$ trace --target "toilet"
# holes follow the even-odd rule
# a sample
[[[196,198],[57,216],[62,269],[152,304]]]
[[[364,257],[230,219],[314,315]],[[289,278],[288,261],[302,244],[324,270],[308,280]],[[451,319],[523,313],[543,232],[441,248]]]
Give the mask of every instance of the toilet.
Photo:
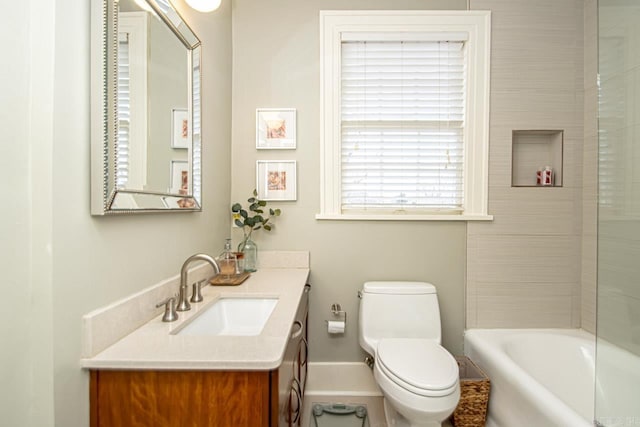
[[[385,417],[389,427],[407,427],[419,426],[438,427],[454,412],[460,397],[458,366],[453,356],[441,346],[441,323],[436,291],[432,284],[421,282],[366,282],[361,292],[359,319],[359,341],[362,348],[374,358],[373,375],[384,396]]]

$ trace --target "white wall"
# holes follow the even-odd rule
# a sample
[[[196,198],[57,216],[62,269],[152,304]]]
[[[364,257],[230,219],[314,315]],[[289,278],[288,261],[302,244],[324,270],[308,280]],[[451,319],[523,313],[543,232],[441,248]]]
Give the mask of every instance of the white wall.
[[[79,368],[82,315],[178,273],[183,260],[195,252],[217,253],[229,231],[230,154],[231,8],[227,3],[216,14],[204,16],[178,5],[203,41],[203,66],[208,72],[203,78],[203,213],[109,217],[91,217],[89,211],[89,109],[89,67],[90,1],[68,0],[55,3],[43,0],[18,3],[8,11],[7,25],[2,29],[12,67],[3,66],[1,115],[3,128],[16,130],[2,144],[1,169],[10,202],[2,211],[0,225],[2,232],[2,261],[7,318],[0,330],[3,347],[0,357],[0,378],[4,386],[0,403],[0,416],[3,425],[14,427],[55,425],[69,427],[88,426],[88,374]]]
[[[417,280],[433,282],[438,290],[443,326],[443,344],[454,353],[461,353],[464,322],[464,291],[466,224],[449,222],[381,222],[317,221],[314,215],[319,212],[320,195],[319,132],[320,77],[319,58],[319,10],[339,9],[465,9],[467,1],[413,0],[304,0],[235,0],[233,12],[233,149],[232,201],[245,202],[255,186],[255,160],[298,160],[298,200],[294,202],[272,202],[273,206],[281,207],[284,214],[276,219],[276,229],[269,235],[261,231],[254,233],[260,249],[309,250],[311,254],[310,357],[316,361],[358,361],[364,357],[357,340],[358,301],[356,294],[366,280]],[[255,150],[255,109],[269,107],[297,108],[298,148],[294,151]],[[349,315],[345,336],[328,336],[324,320],[330,318],[330,305],[339,302]],[[237,232],[234,236],[237,243],[240,236]]]
[[[0,382],[3,386],[0,392],[0,418],[4,426],[53,426],[53,364],[51,249],[51,170],[53,89],[52,82],[53,52],[54,6],[48,0],[30,0],[17,3],[5,11],[3,25],[0,29],[0,38],[3,42],[5,63],[0,68],[0,127],[5,130],[0,145],[0,173],[7,202],[0,213],[0,268],[2,272],[3,320],[0,324]]]

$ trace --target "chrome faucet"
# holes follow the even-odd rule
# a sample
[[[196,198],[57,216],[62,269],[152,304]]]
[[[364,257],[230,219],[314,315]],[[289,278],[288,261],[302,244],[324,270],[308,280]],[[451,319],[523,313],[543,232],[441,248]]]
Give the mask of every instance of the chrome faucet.
[[[188,311],[191,307],[189,303],[187,293],[188,293],[187,278],[188,267],[191,262],[200,260],[208,262],[213,268],[216,274],[220,274],[220,269],[218,264],[211,256],[204,254],[196,254],[189,257],[183,264],[181,270],[180,286],[179,291],[178,303],[176,309],[178,311]]]

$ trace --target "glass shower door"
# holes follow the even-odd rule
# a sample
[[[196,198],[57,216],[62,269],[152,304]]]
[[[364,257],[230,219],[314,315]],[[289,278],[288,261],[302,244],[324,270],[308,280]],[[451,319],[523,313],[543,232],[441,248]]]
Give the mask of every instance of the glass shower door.
[[[598,70],[599,74],[598,145],[598,266],[595,413],[596,424],[603,426],[640,426],[640,1],[598,0]]]

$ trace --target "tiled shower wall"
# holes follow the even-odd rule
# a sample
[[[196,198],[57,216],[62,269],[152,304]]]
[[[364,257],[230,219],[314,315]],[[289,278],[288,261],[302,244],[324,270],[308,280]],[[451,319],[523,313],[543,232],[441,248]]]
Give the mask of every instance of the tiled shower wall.
[[[467,327],[577,327],[581,325],[582,263],[582,230],[584,110],[584,0],[511,0],[471,0],[471,9],[492,10],[492,29],[489,210],[494,216],[493,222],[469,222],[467,230]],[[516,188],[511,186],[512,130],[564,130],[563,187],[545,188],[534,187]]]

